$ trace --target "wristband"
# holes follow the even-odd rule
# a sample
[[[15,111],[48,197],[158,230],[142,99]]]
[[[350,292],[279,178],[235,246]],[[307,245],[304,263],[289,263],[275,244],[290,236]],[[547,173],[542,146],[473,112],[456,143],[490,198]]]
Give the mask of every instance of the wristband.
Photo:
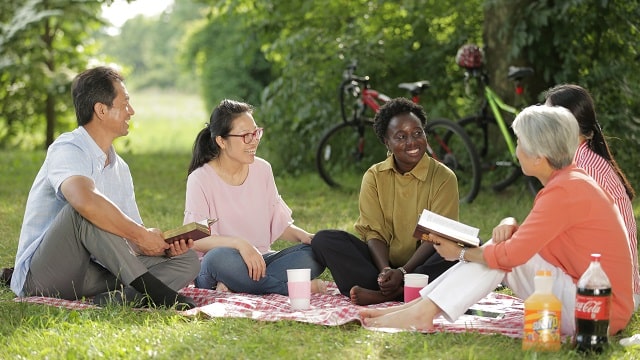
[[[404,268],[405,267],[400,267],[396,269],[400,270],[403,274],[403,275],[408,273],[407,272]]]
[[[466,247],[463,247],[460,252],[459,255],[458,259],[460,263],[467,263],[470,262],[466,260],[464,256],[466,251]]]

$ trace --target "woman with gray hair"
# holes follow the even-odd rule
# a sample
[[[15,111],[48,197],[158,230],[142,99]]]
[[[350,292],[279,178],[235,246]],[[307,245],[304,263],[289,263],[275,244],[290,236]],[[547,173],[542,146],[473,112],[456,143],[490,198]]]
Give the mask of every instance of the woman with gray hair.
[[[526,298],[534,292],[534,277],[537,270],[550,270],[553,278],[553,293],[562,303],[561,331],[563,335],[572,335],[575,329],[574,310],[577,281],[590,264],[590,253],[601,253],[601,264],[612,283],[610,333],[614,334],[626,327],[633,311],[630,252],[623,223],[612,200],[585,171],[577,167],[572,160],[578,144],[578,125],[572,114],[562,107],[533,106],[525,109],[517,116],[512,126],[518,139],[517,154],[523,172],[540,180],[544,187],[539,193],[527,218],[520,224],[513,218],[505,218],[493,231],[491,240],[477,248],[460,247],[456,243],[432,234],[429,239],[444,259],[460,259],[460,262],[420,291],[420,298],[401,306],[384,309],[365,309],[360,312],[366,326],[428,330],[433,329],[433,319],[440,314],[452,322],[502,282],[509,286],[517,297]]]

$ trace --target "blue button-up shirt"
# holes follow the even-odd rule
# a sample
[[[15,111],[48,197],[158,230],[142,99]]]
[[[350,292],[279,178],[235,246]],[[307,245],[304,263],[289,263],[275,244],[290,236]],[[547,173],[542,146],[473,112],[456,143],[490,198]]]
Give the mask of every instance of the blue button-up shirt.
[[[119,207],[125,214],[138,223],[142,224],[140,214],[136,203],[132,178],[129,168],[125,161],[117,155],[112,145],[109,151],[109,165],[105,167],[107,156],[99,147],[83,127],[79,127],[73,131],[60,135],[49,148],[43,164],[36,177],[28,196],[17,252],[14,271],[10,288],[19,296],[24,296],[23,288],[33,255],[41,243],[45,235],[59,211],[68,203],[61,191],[61,184],[68,178],[72,176],[84,176],[93,180],[97,189]]]

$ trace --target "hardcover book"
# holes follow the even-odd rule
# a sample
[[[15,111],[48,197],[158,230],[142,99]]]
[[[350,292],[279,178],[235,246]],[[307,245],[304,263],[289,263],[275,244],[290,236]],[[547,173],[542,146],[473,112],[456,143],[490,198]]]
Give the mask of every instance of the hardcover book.
[[[218,220],[216,219],[214,220],[207,220],[206,224],[201,222],[192,222],[170,230],[168,230],[163,233],[165,240],[165,242],[170,243],[182,239],[191,239],[195,241],[211,235],[210,226]]]
[[[462,246],[473,247],[477,247],[481,244],[478,235],[479,229],[448,218],[425,209],[422,213],[419,219],[414,233],[414,237],[422,241],[430,241],[428,235],[432,233],[457,243]]]

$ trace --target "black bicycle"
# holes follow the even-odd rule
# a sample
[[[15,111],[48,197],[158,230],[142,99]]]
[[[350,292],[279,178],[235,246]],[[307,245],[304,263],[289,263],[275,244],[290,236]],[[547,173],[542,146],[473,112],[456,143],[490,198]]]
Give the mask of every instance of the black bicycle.
[[[370,166],[386,158],[386,148],[380,143],[373,130],[373,117],[383,103],[389,101],[390,97],[370,87],[370,80],[368,76],[355,76],[356,63],[352,63],[343,73],[343,80],[339,88],[340,107],[343,121],[335,125],[323,135],[316,152],[316,166],[321,177],[329,186],[353,190],[358,189],[363,175]],[[447,119],[427,120],[425,130],[428,144],[427,153],[453,170],[458,180],[460,202],[470,203],[476,197],[480,187],[481,175],[480,164],[472,142],[461,126]],[[413,102],[419,103],[420,94],[430,87],[430,82],[424,80],[410,83],[400,83],[399,87],[409,92]]]

